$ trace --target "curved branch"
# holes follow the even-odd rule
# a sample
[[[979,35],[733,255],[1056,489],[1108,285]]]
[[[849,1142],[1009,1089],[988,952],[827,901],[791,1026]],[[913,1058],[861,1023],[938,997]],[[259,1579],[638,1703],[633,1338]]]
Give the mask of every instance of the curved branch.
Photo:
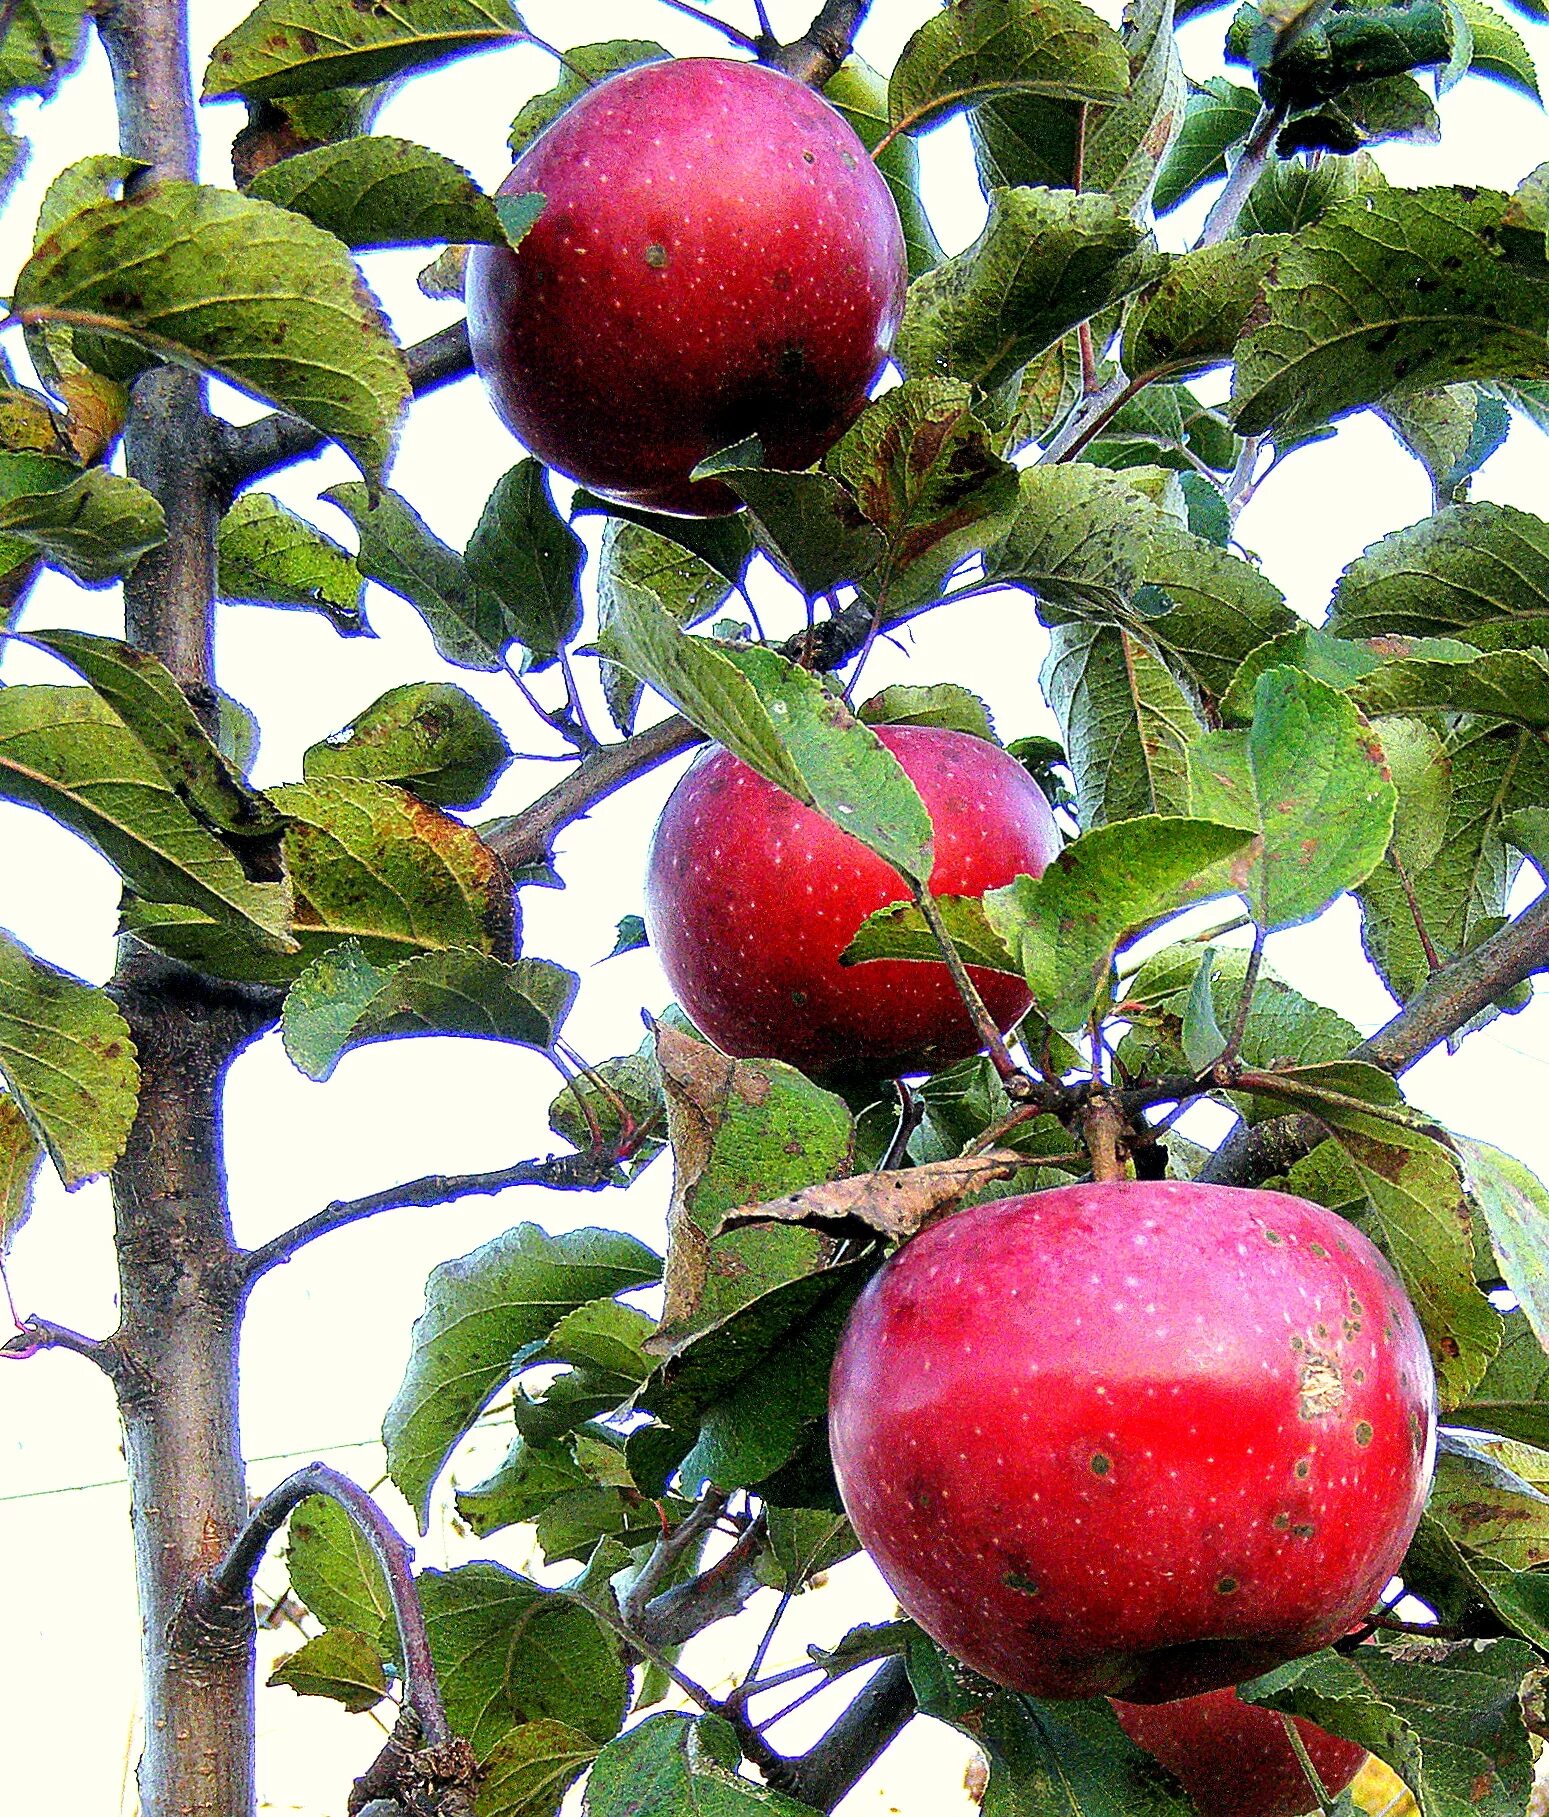
[[[218,422],[214,475],[229,496],[251,482],[314,454],[327,438],[315,429],[282,412],[274,412],[242,426]],[[405,350],[405,361],[414,395],[419,398],[439,389],[473,371],[466,320],[459,321]]]
[[[112,1379],[116,1379],[124,1367],[124,1359],[113,1339],[97,1340],[52,1321],[28,1316],[21,1323],[16,1333],[0,1346],[0,1358],[22,1361],[48,1349],[58,1349],[80,1356],[93,1363]]]
[[[429,1175],[349,1201],[337,1201],[240,1257],[236,1269],[244,1291],[270,1270],[292,1259],[303,1247],[322,1236],[387,1210],[441,1206],[467,1196],[491,1195],[515,1186],[536,1185],[565,1190],[598,1190],[609,1183],[621,1157],[609,1154],[597,1155],[585,1151],[519,1162],[503,1169],[465,1175]]]
[[[776,68],[815,89],[821,90],[851,54],[855,37],[869,8],[870,0],[826,0],[821,10],[805,34],[793,43],[769,50],[761,59],[769,67]]]
[[[340,1504],[362,1535],[384,1575],[397,1624],[405,1672],[405,1699],[416,1709],[425,1738],[432,1743],[449,1739],[452,1733],[443,1709],[412,1573],[412,1550],[371,1495],[350,1479],[326,1465],[315,1461],[292,1474],[262,1498],[218,1565],[191,1588],[185,1603],[184,1619],[198,1620],[201,1614],[249,1598],[258,1568],[270,1542],[301,1503],[317,1495]]]
[[[889,1658],[817,1744],[809,1752],[786,1763],[777,1775],[780,1789],[820,1812],[829,1812],[842,1800],[914,1715],[916,1703],[903,1658]]]

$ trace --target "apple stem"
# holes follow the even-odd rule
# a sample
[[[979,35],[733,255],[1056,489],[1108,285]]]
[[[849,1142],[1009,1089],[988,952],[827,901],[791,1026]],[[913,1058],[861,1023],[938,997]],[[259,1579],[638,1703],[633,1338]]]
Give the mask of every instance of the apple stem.
[[[1081,1113],[1082,1136],[1091,1162],[1093,1181],[1105,1183],[1115,1182],[1126,1178],[1123,1156],[1124,1117],[1120,1106],[1105,1092],[1094,1090]]]
[[[927,885],[922,882],[914,885],[914,898],[937,944],[982,1045],[1003,1082],[1021,1081],[1025,1085],[1031,1084],[1011,1055],[1003,1037],[970,975],[968,969],[951,938],[936,902]]]
[[[1281,1711],[1281,1717],[1287,1737],[1312,1790],[1323,1817],[1332,1817],[1334,1805],[1309,1755],[1302,1737],[1292,1717]]]
[[[908,1144],[924,1118],[924,1100],[914,1093],[905,1079],[899,1077],[894,1082],[899,1101],[899,1115],[897,1125],[886,1150],[874,1171],[891,1171],[901,1166],[905,1160]]]

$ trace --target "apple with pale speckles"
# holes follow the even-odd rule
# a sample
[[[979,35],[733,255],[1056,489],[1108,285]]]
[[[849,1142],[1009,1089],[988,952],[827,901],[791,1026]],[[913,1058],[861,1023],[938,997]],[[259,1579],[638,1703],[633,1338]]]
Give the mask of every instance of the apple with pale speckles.
[[[726,487],[688,477],[706,456],[756,434],[770,466],[800,470],[821,457],[857,416],[887,357],[901,317],[908,275],[903,234],[892,195],[851,126],[813,91],[781,73],[752,63],[685,59],[651,63],[614,75],[586,92],[522,153],[499,193],[544,195],[546,207],[517,250],[480,245],[471,252],[466,284],[473,359],[497,411],[516,437],[544,462],[607,497],[660,511],[695,516],[725,514],[739,503]]]
[[[1119,1723],[1131,1739],[1168,1769],[1188,1793],[1200,1817],[1303,1817],[1317,1808],[1317,1797],[1287,1736],[1280,1713],[1241,1701],[1235,1689],[1222,1689],[1195,1697],[1154,1705],[1114,1704]],[[1334,1798],[1351,1783],[1368,1757],[1364,1747],[1333,1735],[1298,1717],[1294,1723],[1325,1792]]]
[[[646,930],[679,1003],[699,1030],[732,1056],[782,1059],[819,1078],[842,1072],[881,1077],[936,1069],[975,1052],[979,1040],[944,964],[882,960],[843,968],[839,958],[868,914],[910,894],[901,876],[850,834],[719,748],[697,758],[670,796],[652,839],[645,889]],[[936,893],[978,896],[1022,874],[1040,876],[1061,845],[1047,799],[1022,767],[1000,747],[963,732],[919,725],[874,728],[914,783],[934,825],[935,859],[930,885]],[[1003,1031],[1025,1013],[1032,999],[1020,978],[970,967],[985,1003]]]
[[[1362,1233],[1327,1209],[1284,1194],[1170,1180],[1078,1184],[975,1206],[925,1230],[888,1261],[857,1302],[838,1348],[830,1389],[830,1435],[836,1474],[854,1528],[905,1608],[948,1651],[999,1683],[1047,1697],[1112,1696],[1152,1704],[1231,1685],[1337,1640],[1371,1607],[1397,1568],[1419,1519],[1435,1458],[1435,1376],[1415,1314],[1389,1264]]]

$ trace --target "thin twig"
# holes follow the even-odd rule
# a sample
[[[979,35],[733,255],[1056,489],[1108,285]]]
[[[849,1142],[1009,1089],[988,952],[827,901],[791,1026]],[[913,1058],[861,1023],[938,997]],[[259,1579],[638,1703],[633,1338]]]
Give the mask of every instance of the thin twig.
[[[925,1110],[925,1100],[913,1091],[906,1079],[899,1078],[893,1081],[899,1101],[899,1117],[892,1136],[874,1171],[880,1172],[893,1170],[903,1166],[910,1140],[923,1121]]]
[[[1052,464],[1073,459],[1093,440],[1126,403],[1148,383],[1146,376],[1133,381],[1118,370],[1104,386],[1085,399],[1041,453],[1038,464]]]
[[[94,1339],[56,1322],[36,1317],[16,1318],[12,1315],[17,1328],[15,1335],[0,1346],[0,1357],[9,1360],[24,1360],[50,1349],[62,1350],[82,1357],[93,1363],[111,1378],[121,1372],[122,1356],[113,1341]]]
[[[731,42],[755,55],[760,47],[759,42],[738,28],[713,16],[687,0],[659,0],[661,4],[720,32]]]
[[[1251,1014],[1252,1002],[1262,965],[1267,934],[1265,926],[1255,924],[1254,934],[1245,969],[1243,983],[1232,1026],[1227,1036],[1225,1047],[1217,1060],[1216,1065],[1229,1065],[1235,1062],[1239,1054]]]
[[[986,1051],[1003,1082],[1024,1080],[1025,1076],[1010,1054],[1000,1030],[990,1013],[947,929],[938,905],[927,885],[920,883],[913,887],[914,898],[936,942],[982,1046]]]
[[[1196,244],[1200,248],[1216,244],[1227,238],[1235,226],[1249,195],[1266,165],[1274,139],[1284,118],[1284,111],[1265,106],[1261,110],[1230,174],[1226,185],[1211,208]]]
[[[1395,846],[1387,855],[1390,863],[1399,880],[1431,977],[1443,970],[1443,963],[1430,936],[1419,901],[1407,869]]]
[[[709,1488],[677,1526],[659,1540],[624,1598],[622,1609],[625,1619],[633,1626],[644,1618],[648,1604],[690,1549],[701,1541],[715,1525],[728,1500],[725,1492]]]
[[[570,1190],[597,1190],[609,1184],[618,1156],[580,1152],[518,1162],[508,1168],[464,1175],[429,1175],[352,1200],[335,1201],[315,1214],[238,1258],[239,1280],[245,1290],[277,1265],[290,1261],[307,1244],[348,1225],[389,1210],[438,1207],[468,1196],[491,1195],[513,1187],[531,1185]]]
[[[1305,1743],[1291,1715],[1280,1712],[1287,1738],[1307,1780],[1323,1817],[1331,1817],[1334,1807],[1322,1780],[1308,1753]]]

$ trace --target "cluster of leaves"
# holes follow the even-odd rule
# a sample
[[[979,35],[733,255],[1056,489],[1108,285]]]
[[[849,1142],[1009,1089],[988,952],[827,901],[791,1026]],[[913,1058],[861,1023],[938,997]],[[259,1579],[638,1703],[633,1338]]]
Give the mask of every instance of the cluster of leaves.
[[[1186,83],[1169,0],[1139,0],[1118,32],[1076,0],[953,0],[920,29],[887,79],[852,58],[828,91],[875,153],[901,208],[913,281],[896,355],[901,374],[813,471],[773,471],[754,442],[704,462],[747,506],[734,520],[670,521],[575,495],[569,517],[605,516],[588,647],[580,539],[531,459],[501,478],[465,551],[449,548],[384,481],[410,373],[352,255],[385,245],[519,244],[534,208],[495,201],[438,152],[370,131],[384,83],[525,33],[506,0],[402,0],[393,9],[263,0],[213,53],[204,94],[247,101],[237,188],[146,181],[130,159],[89,158],[53,183],[12,298],[43,391],[0,385],[0,591],[12,626],[40,563],[94,585],[125,574],[166,536],[156,499],[107,467],[134,379],[160,361],[219,376],[347,449],[364,477],[325,495],[359,532],[356,554],[264,492],[242,492],[219,526],[220,597],[324,612],[342,636],[362,633],[366,579],[408,600],[454,667],[567,681],[547,726],[589,750],[568,679],[572,658],[593,657],[625,752],[647,687],[774,782],[843,824],[924,896],[934,862],[929,816],[871,724],[904,719],[996,736],[982,705],[954,685],[890,690],[852,715],[834,684],[753,637],[737,604],[758,561],[813,600],[843,595],[881,630],[990,588],[1020,588],[1050,636],[1042,684],[1062,740],[1012,747],[1059,788],[1073,839],[1045,877],[935,907],[965,960],[1024,977],[1035,1001],[1018,1050],[1053,1097],[1082,1069],[1179,1099],[1215,1093],[1247,1119],[1310,1113],[1327,1133],[1285,1183],[1359,1222],[1388,1253],[1420,1310],[1450,1417],[1482,1436],[1450,1445],[1406,1575],[1443,1617],[1494,1640],[1321,1655],[1270,1675],[1250,1695],[1365,1742],[1402,1772],[1427,1810],[1519,1810],[1532,1768],[1518,1691],[1549,1642],[1548,1194],[1515,1163],[1420,1118],[1347,1023],[1232,947],[1167,936],[1172,918],[1219,899],[1263,940],[1357,894],[1369,956],[1401,1003],[1500,929],[1522,863],[1549,865],[1549,525],[1467,494],[1515,413],[1549,425],[1549,261],[1544,172],[1506,193],[1388,187],[1366,146],[1437,130],[1417,69],[1537,87],[1521,35],[1483,0],[1243,9],[1227,36],[1256,87]],[[423,1522],[459,1443],[505,1394],[514,1436],[506,1462],[455,1502],[477,1535],[530,1524],[558,1587],[485,1562],[418,1580],[450,1716],[486,1764],[480,1817],[546,1817],[588,1767],[590,1811],[800,1808],[735,1775],[748,1736],[716,1712],[622,1724],[671,1682],[662,1600],[696,1584],[715,1510],[768,1584],[792,1592],[852,1549],[826,1454],[825,1381],[843,1316],[891,1242],[950,1204],[1053,1184],[1080,1171],[1066,1117],[1016,1118],[995,1069],[976,1059],[923,1082],[904,1146],[882,1094],[836,1095],[777,1062],[728,1060],[669,1017],[640,1050],[589,1070],[554,1101],[553,1129],[621,1184],[668,1139],[675,1177],[665,1262],[622,1232],[516,1230],[435,1272],[386,1433],[390,1474]],[[260,792],[247,780],[256,730],[235,701],[207,726],[157,660],[107,636],[32,632],[82,683],[0,687],[0,797],[39,807],[90,841],[124,879],[123,930],[214,977],[271,987],[291,1059],[321,1081],[353,1045],[420,1032],[472,1034],[557,1055],[576,976],[520,954],[507,821],[469,825],[513,755],[492,719],[453,685],[399,687],[306,756],[301,781]],[[45,1153],[69,1185],[112,1167],[136,1110],[135,1051],[111,999],[0,937],[0,1236],[20,1224]],[[1430,473],[1436,514],[1377,543],[1342,575],[1322,628],[1304,624],[1231,537],[1236,510],[1279,460],[1372,408]],[[992,1756],[991,1811],[1040,1808],[1049,1788],[1093,1811],[1174,1803],[1101,1706],[1036,1705],[970,1680],[903,1623],[814,1666],[831,1675],[901,1653],[921,1708],[970,1732]],[[279,1671],[280,1682],[370,1708],[399,1667],[386,1588],[338,1509],[312,1503],[291,1523],[291,1580],[324,1630]],[[945,259],[919,201],[916,134],[966,111],[989,214],[978,241]],[[3,92],[45,92],[79,50],[83,7],[56,0],[4,13]],[[510,136],[518,151],[593,79],[666,52],[635,40],[570,48],[559,84],[524,105]],[[940,958],[920,908],[905,902],[859,929],[848,960]],[[1229,171],[1231,204],[1190,252],[1159,252],[1154,220]],[[1146,1163],[1187,1177],[1206,1157],[1139,1131]],[[1230,404],[1207,407],[1191,381],[1229,365]],[[628,1297],[661,1284],[659,1319]]]

